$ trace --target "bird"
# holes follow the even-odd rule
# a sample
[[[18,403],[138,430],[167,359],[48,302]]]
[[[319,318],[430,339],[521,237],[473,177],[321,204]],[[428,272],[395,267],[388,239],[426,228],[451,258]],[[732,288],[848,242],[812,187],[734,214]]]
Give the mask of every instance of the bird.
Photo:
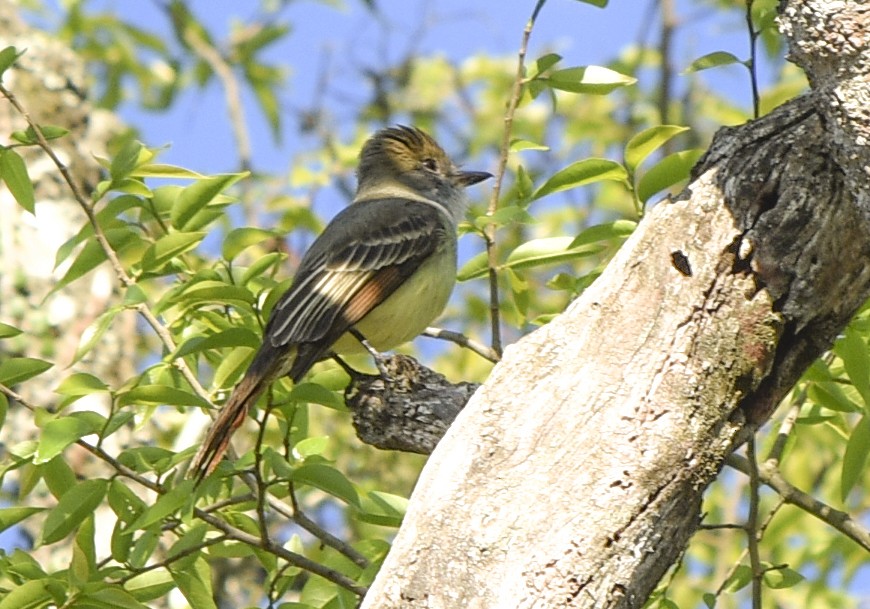
[[[461,170],[430,135],[416,127],[400,125],[376,131],[362,146],[357,167],[357,189],[352,203],[335,216],[303,255],[291,285],[276,303],[264,328],[262,343],[251,363],[209,429],[190,466],[188,475],[200,480],[211,474],[220,462],[233,435],[261,394],[274,382],[285,375],[297,384],[315,363],[330,356],[388,350],[416,337],[443,311],[454,286],[457,266],[457,227],[468,205],[465,188],[493,177],[489,172]]]

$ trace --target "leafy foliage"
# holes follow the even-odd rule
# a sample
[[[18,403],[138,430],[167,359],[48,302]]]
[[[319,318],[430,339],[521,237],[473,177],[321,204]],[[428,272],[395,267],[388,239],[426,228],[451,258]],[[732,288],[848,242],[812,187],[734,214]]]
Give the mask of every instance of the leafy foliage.
[[[488,276],[498,278],[504,333],[512,339],[555,316],[597,277],[656,197],[679,190],[716,126],[749,118],[747,111],[707,88],[698,73],[747,62],[728,51],[712,52],[685,65],[685,106],[677,99],[654,100],[656,85],[647,75],[670,60],[655,49],[630,48],[606,66],[563,66],[563,56],[549,51],[529,59],[520,75],[518,106],[502,151],[505,96],[514,83],[515,60],[478,55],[457,65],[440,56],[412,55],[378,69],[370,101],[354,109],[354,133],[338,135],[324,107],[303,113],[300,132],[322,134],[321,145],[294,160],[289,190],[283,179],[250,169],[250,156],[239,141],[240,170],[213,176],[159,162],[160,151],[129,135],[114,144],[112,158],[100,159],[104,177],[80,204],[80,225],[54,255],[59,272],[53,291],[60,291],[102,268],[112,268],[120,295],[88,324],[70,361],[53,361],[5,349],[0,366],[0,423],[7,415],[9,397],[55,372],[54,403],[12,400],[29,411],[34,437],[9,447],[0,464],[0,478],[18,485],[10,506],[0,509],[0,531],[32,525],[38,547],[67,551],[70,559],[63,567],[42,562],[21,548],[0,552],[0,609],[49,606],[138,608],[163,603],[174,589],[195,609],[216,607],[229,593],[218,585],[251,568],[257,579],[235,595],[242,602],[289,608],[353,606],[383,560],[421,463],[417,457],[379,454],[354,440],[341,393],[347,377],[331,364],[321,364],[304,384],[276,383],[246,428],[248,447],[197,488],[180,474],[195,448],[177,443],[192,412],[219,404],[250,363],[265,318],[288,281],[288,267],[324,220],[313,211],[314,193],[329,183],[344,192],[361,140],[380,121],[414,122],[439,134],[460,133],[458,146],[480,159],[504,159],[503,186],[494,212],[476,201],[464,226],[461,300],[443,322],[480,337],[489,328]],[[110,14],[90,12],[84,3],[71,2],[57,33],[90,63],[102,107],[119,108],[125,83],[134,87],[134,101],[151,110],[169,110],[186,88],[242,83],[276,139],[285,131],[278,95],[286,73],[263,57],[293,29],[270,14],[234,30],[223,44],[185,2],[166,3],[172,33],[164,37]],[[865,513],[870,393],[869,312],[863,311],[826,359],[815,363],[759,443],[771,451],[788,413],[796,413],[780,466],[792,484],[849,513]],[[765,490],[763,584],[773,597],[796,606],[852,606],[848,588],[866,560],[866,550]],[[647,604],[651,607],[739,607],[753,578],[742,530],[715,528],[703,531]],[[27,214],[39,211],[25,152],[66,137],[66,128],[46,124],[15,132],[0,150],[0,180]],[[130,310],[140,316],[137,373],[114,384],[87,370],[87,360]],[[747,486],[733,471],[709,492],[706,523],[739,523]],[[452,351],[436,365],[464,380],[483,380],[490,365],[470,353]],[[774,57],[782,46],[772,22],[773,2],[754,2],[751,15],[766,51]],[[774,60],[781,77],[760,100],[772,104],[798,92],[803,83]],[[0,51],[0,73],[10,70],[23,51],[11,47]],[[0,347],[28,331],[0,322]],[[744,3],[715,2],[723,18],[741,13]],[[496,236],[495,266],[483,251],[487,230]],[[83,449],[90,462],[85,474],[68,456]],[[133,427],[148,440],[129,441]],[[293,231],[288,248],[279,237]]]

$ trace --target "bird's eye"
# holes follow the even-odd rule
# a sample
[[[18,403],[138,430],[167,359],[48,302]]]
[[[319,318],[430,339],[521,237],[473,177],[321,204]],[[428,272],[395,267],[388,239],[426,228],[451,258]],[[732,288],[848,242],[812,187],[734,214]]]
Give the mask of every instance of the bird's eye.
[[[439,171],[439,165],[437,161],[433,158],[427,158],[422,161],[423,166],[428,170],[434,172]]]

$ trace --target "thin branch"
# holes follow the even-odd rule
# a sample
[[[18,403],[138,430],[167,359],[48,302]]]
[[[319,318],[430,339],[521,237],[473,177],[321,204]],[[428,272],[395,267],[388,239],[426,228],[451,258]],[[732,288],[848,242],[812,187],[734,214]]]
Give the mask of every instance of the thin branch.
[[[756,450],[756,439],[753,434],[747,441],[747,463],[749,467],[749,511],[746,524],[746,531],[748,542],[747,546],[752,574],[751,595],[753,609],[761,609],[762,597],[762,579],[764,571],[761,563],[759,547],[760,536],[758,525],[758,512],[760,497],[760,488]]]
[[[199,29],[190,27],[184,29],[183,39],[203,61],[207,63],[222,83],[225,93],[226,104],[231,126],[238,147],[240,167],[244,171],[250,171],[252,164],[252,157],[250,140],[245,120],[239,83],[230,65],[216,48],[203,38]]]
[[[786,503],[796,506],[850,538],[870,553],[870,530],[864,527],[847,513],[836,509],[808,494],[798,489],[785,480],[777,466],[769,462],[760,465],[758,472],[760,481],[778,493]],[[749,472],[749,465],[744,457],[732,454],[725,463],[743,473]]]
[[[48,156],[58,169],[72,193],[74,198],[86,215],[93,229],[95,238],[100,245],[121,284],[128,288],[136,284],[135,280],[126,271],[119,258],[109,242],[95,215],[92,202],[81,190],[73,178],[65,164],[56,155],[37,124],[33,121],[28,112],[22,107],[13,93],[0,84],[0,92],[24,119],[34,132],[38,145]],[[169,352],[174,352],[176,348],[175,343],[167,329],[143,302],[134,308],[153,329]],[[210,397],[183,359],[177,358],[173,363],[197,394],[210,404]]]
[[[126,287],[134,286],[135,280],[127,273],[96,219],[91,202],[74,181],[68,169],[54,152],[38,126],[12,93],[0,84],[0,92],[22,116],[35,134],[38,144],[57,167],[77,202],[85,213],[103,250],[121,284]],[[269,506],[277,512],[291,519],[326,545],[335,549],[361,567],[368,566],[369,560],[345,542],[331,535],[305,516],[290,511],[287,505],[272,497],[267,498]],[[158,493],[164,493],[166,489],[158,482],[152,481],[120,463],[105,451],[79,439],[77,444],[107,463],[119,473]],[[176,344],[169,331],[144,302],[134,308],[146,321],[159,337],[168,352],[176,351]],[[210,397],[183,359],[178,358],[172,361],[198,396],[210,403]],[[0,384],[0,391],[34,412],[35,407],[27,403],[19,394]],[[247,476],[242,477],[255,492],[257,488],[256,481]],[[360,588],[353,585],[350,589],[356,592]],[[265,540],[266,545],[275,545]]]
[[[172,563],[203,550],[213,545],[225,542],[229,537],[225,535],[220,536],[207,539],[196,545],[185,549],[159,562],[152,563],[140,568],[134,568],[126,575],[116,580],[115,583],[122,585],[132,579],[144,573],[160,568],[167,568]]]
[[[268,539],[263,539],[232,526],[220,518],[196,507],[193,512],[196,516],[222,532],[230,539],[241,542],[247,545],[265,550],[293,565],[320,576],[362,597],[366,594],[367,588],[359,585],[347,576],[333,569],[328,568],[321,564],[302,555],[290,551]]]
[[[514,116],[520,100],[525,80],[525,59],[528,47],[528,43],[536,18],[547,0],[538,0],[530,18],[523,32],[521,43],[518,53],[517,69],[504,118],[504,129],[494,186],[487,210],[487,215],[491,216],[496,212],[508,160]],[[502,349],[497,269],[498,263],[495,238],[496,230],[495,224],[488,224],[484,229],[484,235],[488,262],[489,292],[492,342],[492,350],[500,357]]]
[[[670,124],[670,109],[672,98],[673,72],[674,72],[671,60],[672,46],[677,21],[675,13],[674,0],[661,0],[660,4],[661,16],[661,32],[659,48],[661,56],[661,81],[658,99],[659,115],[660,124]],[[674,146],[670,141],[664,145],[667,152],[671,151],[669,145]]]
[[[759,34],[754,26],[752,18],[752,8],[755,0],[746,0],[746,9],[745,16],[748,28],[750,47],[749,71],[752,91],[753,113],[753,117],[757,119],[760,115],[759,102],[759,93],[757,73],[757,39]]]
[[[434,327],[429,327],[421,333],[424,336],[449,341],[459,345],[470,350],[493,363],[497,363],[501,359],[495,350],[484,345],[467,337],[461,333]]]

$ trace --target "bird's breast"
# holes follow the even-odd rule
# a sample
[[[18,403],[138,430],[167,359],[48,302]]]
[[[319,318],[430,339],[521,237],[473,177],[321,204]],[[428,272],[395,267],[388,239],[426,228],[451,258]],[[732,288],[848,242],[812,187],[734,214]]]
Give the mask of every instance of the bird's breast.
[[[443,312],[455,283],[456,267],[456,248],[447,246],[438,250],[429,258],[388,297],[354,326],[377,351],[385,351],[409,341],[416,337]],[[335,343],[333,350],[340,354],[365,353],[357,338],[349,334],[345,334]]]

